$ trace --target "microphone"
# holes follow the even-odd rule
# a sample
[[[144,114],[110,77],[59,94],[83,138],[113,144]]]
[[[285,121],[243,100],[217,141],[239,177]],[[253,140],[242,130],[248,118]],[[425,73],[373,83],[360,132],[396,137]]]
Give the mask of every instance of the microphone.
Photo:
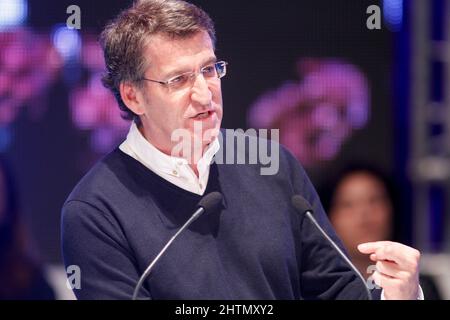
[[[303,197],[299,195],[294,195],[291,200],[292,204],[297,211],[301,214],[306,215],[313,224],[328,241],[332,246],[338,253],[346,262],[362,281],[367,294],[368,300],[372,300],[372,295],[367,287],[366,282],[364,278],[353,264],[337,245],[327,234],[323,229],[318,223],[314,217],[312,208],[309,202]]]
[[[132,300],[136,300],[139,292],[145,280],[149,275],[152,269],[157,262],[169,247],[176,238],[193,222],[198,218],[204,213],[213,212],[218,209],[223,197],[220,192],[211,192],[205,196],[200,200],[198,204],[198,208],[191,217],[175,234],[167,243],[159,253],[153,260],[142,275],[139,280],[135,288],[133,295]]]

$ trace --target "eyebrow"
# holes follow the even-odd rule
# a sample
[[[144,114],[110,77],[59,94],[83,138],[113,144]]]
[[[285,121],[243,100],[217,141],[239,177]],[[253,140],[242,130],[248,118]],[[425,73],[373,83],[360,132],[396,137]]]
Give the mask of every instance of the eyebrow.
[[[190,71],[183,68],[177,68],[168,73],[164,78],[168,79]],[[209,57],[204,63],[201,64],[201,68],[210,64],[214,63],[218,61],[217,57],[213,56]]]

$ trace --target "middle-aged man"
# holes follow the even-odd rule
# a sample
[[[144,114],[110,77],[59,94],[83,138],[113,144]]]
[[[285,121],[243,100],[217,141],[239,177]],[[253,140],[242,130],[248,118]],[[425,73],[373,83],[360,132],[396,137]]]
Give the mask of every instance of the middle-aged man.
[[[362,283],[320,233],[291,206],[291,195],[299,194],[312,204],[316,218],[330,236],[342,246],[327,219],[314,189],[299,163],[281,146],[279,153],[279,170],[273,175],[261,175],[262,164],[220,164],[212,159],[220,152],[228,150],[229,139],[219,139],[222,110],[221,79],[226,74],[226,63],[217,60],[214,49],[215,37],[213,23],[207,14],[192,4],[175,0],[144,0],[122,12],[101,34],[107,70],[103,83],[112,90],[121,108],[133,121],[126,140],[96,165],[79,183],[64,204],[62,216],[62,241],[65,264],[78,266],[81,271],[81,285],[73,288],[77,297],[83,299],[129,299],[140,276],[176,231],[189,219],[203,195],[216,191],[222,192],[223,202],[219,211],[202,216],[180,235],[158,262],[145,282],[139,296],[155,299],[365,299],[365,289]],[[417,299],[422,295],[418,282],[419,251],[392,241],[361,244],[358,250],[369,255],[378,267],[372,278],[383,288],[382,299]],[[180,149],[173,138],[175,132],[190,133]],[[266,143],[261,139],[245,137],[248,145]],[[247,150],[235,149],[237,158],[249,156]]]

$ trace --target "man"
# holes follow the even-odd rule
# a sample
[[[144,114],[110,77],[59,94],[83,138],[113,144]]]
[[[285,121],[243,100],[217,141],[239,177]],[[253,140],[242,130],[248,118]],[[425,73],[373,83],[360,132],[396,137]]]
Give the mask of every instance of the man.
[[[177,239],[155,266],[140,292],[140,297],[156,299],[356,299],[365,297],[365,289],[358,278],[310,223],[302,219],[289,203],[293,194],[301,194],[312,204],[317,219],[335,241],[340,243],[326,218],[315,191],[300,165],[288,152],[281,148],[278,173],[266,176],[260,174],[261,164],[245,165],[212,163],[214,155],[221,150],[229,151],[226,146],[230,141],[219,142],[218,138],[222,115],[221,77],[226,74],[226,62],[217,61],[214,51],[215,34],[212,21],[204,11],[183,1],[171,0],[145,0],[121,13],[102,33],[102,42],[107,68],[104,84],[116,95],[120,107],[133,122],[126,140],[115,150],[98,163],[80,182],[64,204],[62,216],[62,242],[65,265],[79,265],[81,272],[81,288],[73,290],[79,299],[130,299],[140,276],[176,231],[189,219],[202,195],[219,190],[225,199],[219,211],[199,218]],[[384,289],[384,296],[389,299],[416,299],[419,295],[417,276],[419,255],[417,250],[395,243],[376,242],[363,245],[361,249],[379,263],[379,272],[373,277]],[[173,137],[175,132],[190,133],[180,149]],[[245,137],[249,145],[261,142],[255,138]],[[195,129],[199,124],[208,134],[204,135]]]

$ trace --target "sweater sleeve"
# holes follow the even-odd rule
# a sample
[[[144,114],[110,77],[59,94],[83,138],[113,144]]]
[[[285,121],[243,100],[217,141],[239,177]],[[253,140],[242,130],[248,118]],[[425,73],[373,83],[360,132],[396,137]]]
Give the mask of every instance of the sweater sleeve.
[[[366,299],[366,293],[363,284],[359,278],[352,270],[318,230],[315,227],[310,220],[302,216],[300,220],[300,236],[301,264],[300,268],[302,295],[304,299],[318,299],[322,300],[337,299]],[[302,167],[298,162],[289,152],[285,150],[285,154],[289,163],[291,180],[293,193],[303,196],[311,205],[314,212],[314,216],[318,222],[325,231],[341,249],[344,253],[346,252],[341,242],[330,223],[326,215],[316,192],[306,173]]]
[[[64,205],[62,212],[62,248],[65,267],[74,266],[80,267],[80,287],[72,289],[78,299],[131,299],[135,286],[139,279],[140,275],[130,249],[118,223],[110,216],[88,203],[76,200],[71,200]],[[140,297],[150,297],[149,292],[143,287],[140,292]]]

